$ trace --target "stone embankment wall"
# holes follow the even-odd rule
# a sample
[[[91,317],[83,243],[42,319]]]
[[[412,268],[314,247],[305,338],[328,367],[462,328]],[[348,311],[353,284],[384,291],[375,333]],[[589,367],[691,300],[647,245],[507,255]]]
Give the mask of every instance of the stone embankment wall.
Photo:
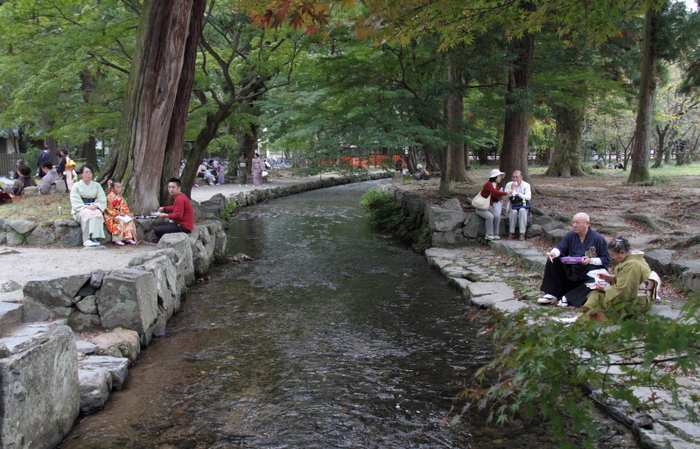
[[[392,183],[381,183],[379,189],[391,195],[401,204],[411,225],[416,229],[429,228],[431,235],[432,246],[447,246],[485,237],[485,221],[475,213],[473,208],[469,207],[464,210],[457,199],[450,199],[439,205],[424,203],[419,195],[404,191],[398,186]],[[657,249],[645,252],[645,258],[652,269],[661,275],[668,275],[678,280],[679,284],[690,290],[700,292],[700,260],[685,260],[686,254],[693,252],[691,247],[686,253],[671,249]],[[537,240],[542,239],[556,245],[568,231],[567,224],[572,220],[570,216],[556,212],[546,215],[533,206],[526,233],[528,240]],[[541,271],[544,266],[543,257],[532,254],[521,254],[524,265],[536,271]],[[508,217],[502,217],[500,223],[500,235],[507,235]],[[699,240],[700,236],[694,236],[691,240]]]
[[[226,197],[222,194],[217,194],[207,201],[199,203],[192,201],[197,217],[204,219],[220,219],[222,210],[230,204],[240,207],[271,199],[313,190],[366,180],[386,178],[386,174],[382,172],[352,177],[334,177],[285,186],[277,186],[240,192]],[[82,232],[77,222],[71,219],[53,221],[49,226],[43,225],[27,220],[0,220],[0,245],[17,246],[25,244],[29,245],[44,246],[58,244],[73,247],[82,246]],[[136,219],[137,236],[139,240],[149,240],[154,237],[153,230],[154,224],[158,221],[150,218]],[[105,228],[105,235],[109,235]],[[68,211],[63,212],[68,215]]]
[[[225,197],[219,194],[204,202],[193,204],[199,222],[191,235],[180,233],[164,235],[154,250],[138,254],[123,268],[106,272],[99,270],[28,281],[23,287],[11,281],[0,281],[0,426],[0,447],[36,449],[53,448],[67,435],[79,413],[91,413],[103,406],[112,390],[121,388],[127,376],[129,366],[138,356],[141,347],[147,346],[153,337],[165,335],[167,320],[179,310],[183,293],[187,286],[209,270],[216,250],[225,251],[227,238],[219,217],[233,209],[231,203],[239,207],[282,196],[369,179],[332,178],[288,186],[248,191]],[[76,222],[55,222],[53,228],[44,228],[32,222],[16,220],[0,222],[0,243],[27,244],[71,243],[73,237],[80,238]],[[138,220],[139,239],[148,238],[153,226],[153,220]],[[88,340],[77,340],[75,332],[105,332]],[[375,174],[370,178],[379,179],[383,174]]]

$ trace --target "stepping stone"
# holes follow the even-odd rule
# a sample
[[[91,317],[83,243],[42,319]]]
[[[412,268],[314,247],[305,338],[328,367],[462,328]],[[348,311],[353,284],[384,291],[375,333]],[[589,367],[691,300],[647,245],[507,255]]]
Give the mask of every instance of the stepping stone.
[[[496,303],[515,299],[513,289],[504,282],[476,282],[469,285],[465,290],[464,295],[475,304],[481,307],[490,307]]]
[[[493,304],[492,308],[499,310],[507,315],[516,313],[525,308],[529,307],[528,305],[520,301],[516,300],[506,300]]]

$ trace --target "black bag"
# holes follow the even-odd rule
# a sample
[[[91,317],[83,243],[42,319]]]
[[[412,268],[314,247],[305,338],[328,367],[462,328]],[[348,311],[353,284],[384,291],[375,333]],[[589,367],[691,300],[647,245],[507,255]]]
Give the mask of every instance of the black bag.
[[[512,196],[511,199],[511,207],[513,208],[520,207],[524,206],[524,202],[522,197],[520,196]]]

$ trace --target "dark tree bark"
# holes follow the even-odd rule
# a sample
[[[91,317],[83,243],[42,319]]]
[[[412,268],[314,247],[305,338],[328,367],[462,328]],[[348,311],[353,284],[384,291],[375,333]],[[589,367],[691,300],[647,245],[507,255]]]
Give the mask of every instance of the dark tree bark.
[[[447,70],[448,82],[450,89],[447,96],[446,103],[446,116],[448,126],[456,136],[462,137],[464,133],[463,118],[464,114],[463,95],[461,87],[463,74],[463,70],[458,58],[457,49],[452,49],[448,58],[448,66]],[[460,182],[471,182],[466,170],[465,152],[464,143],[458,142],[448,144],[441,162],[442,173],[439,190],[440,193],[449,193],[451,181]]]
[[[545,176],[562,177],[581,176],[585,175],[581,161],[581,135],[584,123],[584,110],[560,105],[550,105],[556,122],[556,134],[558,145],[553,152],[551,161]]]
[[[186,44],[182,73],[174,106],[168,138],[166,145],[160,185],[160,200],[162,205],[171,199],[167,189],[167,183],[170,178],[179,177],[179,170],[183,155],[185,124],[187,120],[188,109],[194,82],[195,65],[197,60],[197,47],[204,25],[204,17],[206,6],[206,0],[194,0],[192,8],[192,15],[189,26],[189,33]],[[190,195],[189,189],[185,194]]]
[[[652,168],[657,168],[661,167],[665,155],[670,156],[671,152],[671,148],[666,149],[666,137],[668,134],[671,124],[667,124],[663,126],[658,125],[655,127],[658,143],[658,149],[655,155],[654,162]],[[668,162],[669,157],[666,157],[666,162]]]
[[[506,173],[504,181],[510,179],[513,171],[520,170],[525,180],[530,183],[528,165],[528,141],[529,127],[528,123],[531,108],[530,91],[532,80],[532,60],[534,53],[534,35],[527,33],[521,38],[513,42],[512,51],[517,55],[512,69],[509,73],[508,82],[508,92],[506,98],[506,107],[503,146],[501,155],[500,170]]]
[[[650,149],[651,143],[654,99],[656,86],[656,67],[658,56],[658,52],[653,43],[654,37],[657,28],[658,14],[651,6],[646,9],[642,43],[642,64],[638,108],[632,153],[632,163],[627,183],[639,183],[648,181],[652,178],[649,171]]]
[[[83,155],[85,159],[86,164],[90,165],[95,168],[99,167],[98,166],[96,146],[97,142],[95,137],[91,136],[87,142],[82,145],[83,151]]]
[[[166,146],[172,128],[184,127],[184,115],[179,117],[182,122],[173,123],[173,112],[178,94],[189,100],[190,92],[179,92],[188,40],[190,36],[195,42],[200,37],[193,34],[190,24],[193,18],[196,0],[183,0],[176,2],[165,0],[146,0],[142,7],[138,34],[120,123],[112,153],[99,179],[100,183],[110,178],[124,182],[132,211],[140,215],[158,208]],[[183,145],[181,140],[172,145]]]

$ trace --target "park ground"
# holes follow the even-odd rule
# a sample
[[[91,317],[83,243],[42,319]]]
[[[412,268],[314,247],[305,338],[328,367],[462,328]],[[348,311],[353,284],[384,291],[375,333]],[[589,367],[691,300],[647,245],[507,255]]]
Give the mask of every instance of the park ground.
[[[620,170],[595,170],[589,176],[570,178],[553,178],[544,176],[545,167],[530,167],[530,181],[536,194],[533,198],[533,205],[548,214],[559,212],[569,216],[581,211],[591,215],[593,229],[610,228],[627,236],[637,249],[659,248],[673,243],[673,239],[686,237],[700,234],[698,223],[700,216],[700,164],[680,167],[672,166],[652,171],[654,186],[625,185],[629,172]],[[102,250],[87,252],[82,248],[48,247],[0,247],[0,263],[3,267],[3,278],[10,278],[22,284],[30,279],[78,271],[89,271],[95,267],[106,269],[122,267],[138,252],[153,249],[153,244],[142,242],[135,247],[118,247],[103,245]],[[492,166],[468,170],[472,182],[452,183],[451,191],[444,195],[438,193],[439,178],[426,181],[398,181],[404,189],[420,194],[426,202],[440,203],[450,198],[458,198],[466,209],[470,198],[482,187]],[[65,215],[70,208],[67,195],[53,195],[38,198],[12,209],[0,205],[0,219],[28,219],[41,223],[48,223],[55,219],[57,205],[62,204]],[[217,186],[203,186],[193,189],[191,198],[201,202],[218,193],[226,196],[245,190],[251,190],[253,186],[243,187],[233,182]],[[290,171],[276,171],[262,188],[306,182],[314,178],[294,176]],[[642,224],[619,217],[629,212],[652,216],[664,232],[655,232]],[[662,286],[662,297],[673,302],[683,301],[689,296],[669,281]],[[551,243],[534,241],[530,243],[542,249],[550,249]],[[693,255],[700,258],[700,245]],[[328,178],[334,174],[322,174]]]

